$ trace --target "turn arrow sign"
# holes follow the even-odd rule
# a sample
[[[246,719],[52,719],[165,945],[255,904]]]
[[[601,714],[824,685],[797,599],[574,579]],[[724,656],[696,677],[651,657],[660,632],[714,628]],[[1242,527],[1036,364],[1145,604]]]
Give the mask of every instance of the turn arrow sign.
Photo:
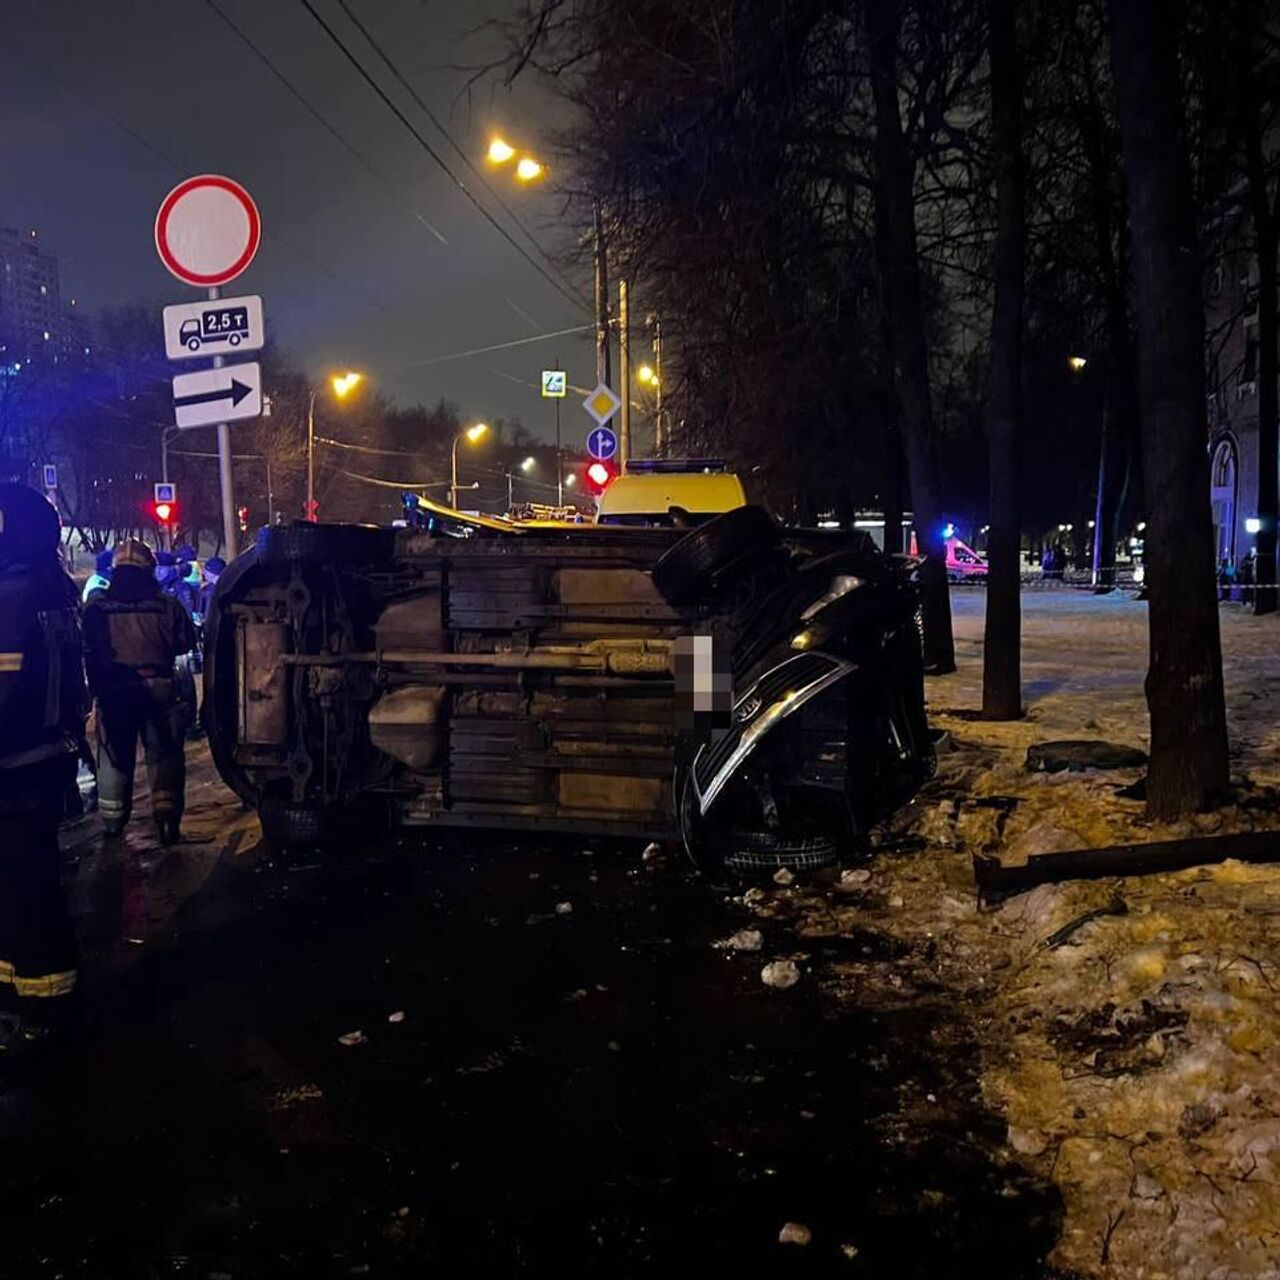
[[[232,377],[229,389],[214,390],[174,399],[175,408],[216,402],[222,400],[230,399],[233,407],[237,405],[247,396],[254,392],[252,387]]]
[[[261,416],[262,411],[261,374],[259,363],[247,363],[179,375],[172,379],[176,425],[180,428],[190,428]]]

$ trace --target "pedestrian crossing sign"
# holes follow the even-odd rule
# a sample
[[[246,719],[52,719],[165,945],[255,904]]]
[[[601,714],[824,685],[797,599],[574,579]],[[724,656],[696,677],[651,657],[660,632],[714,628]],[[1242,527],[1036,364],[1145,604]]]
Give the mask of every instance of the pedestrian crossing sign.
[[[555,370],[542,370],[541,375],[541,394],[543,398],[564,398],[567,394],[567,371],[557,369]]]

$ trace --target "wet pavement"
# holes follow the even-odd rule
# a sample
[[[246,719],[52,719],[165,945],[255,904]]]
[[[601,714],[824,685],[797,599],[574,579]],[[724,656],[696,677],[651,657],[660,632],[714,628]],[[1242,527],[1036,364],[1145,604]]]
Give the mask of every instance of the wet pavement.
[[[985,1277],[1040,1277],[1057,1229],[1057,1200],[1002,1152],[1004,1125],[981,1106],[967,1021],[942,991],[914,990],[861,1009],[827,998],[823,971],[851,953],[892,968],[894,948],[873,930],[814,944],[765,919],[761,954],[729,954],[712,944],[753,921],[728,887],[688,875],[678,861],[642,860],[639,846],[484,839],[415,839],[322,862],[273,863],[259,845],[256,822],[215,779],[203,748],[194,749],[188,839],[171,855],[155,848],[143,811],[124,851],[103,850],[94,817],[66,830],[69,870],[85,953],[86,1033],[32,1078],[0,1083],[0,1274],[16,1276],[262,1277],[426,1275],[426,1270],[631,1275],[679,1264],[713,1264],[719,1274],[801,1273],[909,1277],[980,1269]],[[796,954],[806,975],[791,991],[768,990],[758,978],[764,961]],[[812,1230],[808,1247],[777,1243],[788,1220]]]

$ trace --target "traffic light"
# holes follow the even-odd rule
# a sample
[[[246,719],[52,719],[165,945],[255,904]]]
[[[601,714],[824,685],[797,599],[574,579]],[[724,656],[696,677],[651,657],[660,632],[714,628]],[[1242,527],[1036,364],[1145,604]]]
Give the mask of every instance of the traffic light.
[[[168,526],[177,521],[177,502],[163,501],[153,501],[152,506],[153,517],[161,526]]]
[[[240,505],[237,512],[240,532],[247,533],[249,528],[249,507],[246,505]]]
[[[318,519],[318,500],[312,498],[304,503],[304,516],[307,521],[315,523]]]
[[[591,493],[597,496],[604,492],[617,476],[617,468],[612,462],[596,459],[587,464],[584,474],[584,482]]]

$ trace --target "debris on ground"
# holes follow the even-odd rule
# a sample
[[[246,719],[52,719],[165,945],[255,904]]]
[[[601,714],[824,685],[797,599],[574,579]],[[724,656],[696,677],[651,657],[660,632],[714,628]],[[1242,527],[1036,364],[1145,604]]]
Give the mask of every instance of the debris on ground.
[[[766,901],[768,896],[764,890],[757,885],[745,891],[742,897],[743,904],[749,907],[753,907],[761,904]]]
[[[778,1240],[780,1244],[806,1246],[812,1242],[812,1233],[809,1227],[802,1223],[787,1221],[779,1232]]]
[[[555,913],[560,916],[571,914],[574,908],[572,903],[568,901],[563,901],[556,904],[555,909]]]
[[[763,945],[763,934],[758,930],[749,929],[738,931],[728,938],[713,944],[717,949],[744,952],[755,952],[761,950]]]
[[[793,873],[787,867],[782,867],[774,873],[772,878],[774,883],[781,886],[786,886],[791,885],[795,878]]]
[[[843,885],[864,885],[869,883],[873,876],[869,869],[861,867],[845,869],[841,874],[839,882]]]
[[[1122,916],[1127,914],[1128,910],[1126,902],[1116,895],[1109,903],[1082,913],[1057,930],[1046,939],[1044,945],[1051,950],[1066,945],[1082,928],[1096,920],[1108,916]]]
[[[787,989],[797,984],[800,980],[801,975],[798,966],[792,960],[780,960],[768,963],[761,970],[761,980],[767,986],[777,989]]]
[[[388,1022],[394,1024],[404,1023],[406,1016],[404,1010],[397,1010],[388,1015]]]
[[[660,859],[662,855],[662,848],[658,843],[654,842],[648,845],[643,851],[641,856],[642,862],[648,863]]]
[[[338,1042],[344,1046],[349,1047],[357,1046],[366,1043],[367,1038],[362,1030],[355,1030],[338,1036]]]
[[[283,1087],[274,1092],[268,1104],[268,1109],[272,1111],[285,1111],[304,1103],[323,1099],[324,1093],[320,1086],[312,1083],[305,1083],[300,1085]]]

